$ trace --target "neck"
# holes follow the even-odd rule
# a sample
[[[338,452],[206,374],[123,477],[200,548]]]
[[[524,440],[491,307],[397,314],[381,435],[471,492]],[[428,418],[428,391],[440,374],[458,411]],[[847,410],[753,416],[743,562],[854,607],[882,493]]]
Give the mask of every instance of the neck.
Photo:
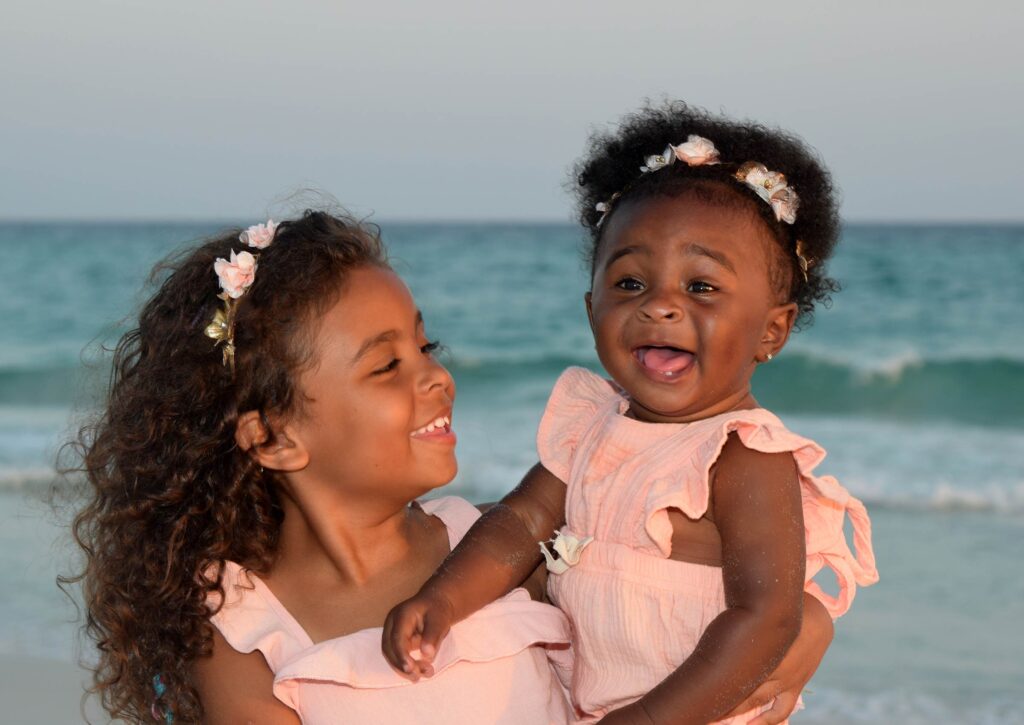
[[[407,557],[414,548],[423,527],[422,516],[417,509],[409,507],[407,502],[387,501],[354,501],[311,482],[293,479],[281,497],[284,513],[277,554],[273,568],[274,572],[303,571],[358,586],[373,579]]]

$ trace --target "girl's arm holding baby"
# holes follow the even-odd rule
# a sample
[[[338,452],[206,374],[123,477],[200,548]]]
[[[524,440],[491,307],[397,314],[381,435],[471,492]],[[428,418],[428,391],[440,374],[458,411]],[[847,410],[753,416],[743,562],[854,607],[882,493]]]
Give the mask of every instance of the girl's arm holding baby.
[[[432,674],[431,663],[439,645],[452,625],[520,585],[539,565],[541,558],[538,542],[550,538],[551,532],[565,524],[566,484],[538,463],[526,475],[518,486],[499,503],[489,508],[418,594],[394,608],[384,624],[383,651],[391,664],[415,677]],[[422,657],[415,661],[410,652],[420,649]]]

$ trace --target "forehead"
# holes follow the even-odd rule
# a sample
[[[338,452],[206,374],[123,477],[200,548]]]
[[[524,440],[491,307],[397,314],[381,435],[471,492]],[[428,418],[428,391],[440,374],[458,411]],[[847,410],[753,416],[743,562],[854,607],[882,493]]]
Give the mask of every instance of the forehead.
[[[415,324],[417,313],[415,302],[410,292],[399,276],[389,269],[372,266],[356,268],[347,274],[337,299],[334,303],[322,316],[317,336],[322,346],[349,348],[358,348],[366,338],[391,329],[404,329]]]
[[[648,254],[679,254],[683,249],[694,245],[715,251],[729,258],[735,266],[767,267],[775,242],[772,233],[758,216],[740,204],[712,203],[688,195],[678,196],[660,196],[626,202],[612,214],[601,238],[595,261],[595,270],[598,274],[608,259],[620,249],[631,246],[641,248]]]

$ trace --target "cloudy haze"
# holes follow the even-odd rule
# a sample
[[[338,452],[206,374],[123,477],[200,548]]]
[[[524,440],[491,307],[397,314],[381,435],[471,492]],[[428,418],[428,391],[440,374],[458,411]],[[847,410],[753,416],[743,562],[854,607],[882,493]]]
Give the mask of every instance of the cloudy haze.
[[[255,218],[295,188],[315,187],[378,219],[568,219],[570,202],[561,186],[590,129],[612,122],[647,98],[673,97],[793,129],[822,152],[844,193],[844,215],[851,220],[1023,220],[1019,178],[1024,162],[1021,34],[1024,16],[1020,3],[640,2],[366,2],[148,2],[5,0],[0,22],[0,218]]]

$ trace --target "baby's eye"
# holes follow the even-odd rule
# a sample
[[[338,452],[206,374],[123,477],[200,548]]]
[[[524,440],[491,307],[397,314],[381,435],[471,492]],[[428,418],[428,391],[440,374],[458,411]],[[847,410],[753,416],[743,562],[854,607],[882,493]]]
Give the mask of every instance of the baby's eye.
[[[644,287],[642,282],[632,277],[626,277],[615,283],[615,287],[628,291],[642,291]]]
[[[423,354],[429,355],[441,348],[441,342],[438,340],[428,342],[420,348]]]
[[[392,371],[396,369],[399,365],[401,359],[393,358],[388,364],[382,367],[375,370],[370,374],[375,375],[382,375]]]
[[[718,289],[710,284],[700,280],[691,281],[687,286],[687,291],[696,294],[707,294],[715,291]]]

